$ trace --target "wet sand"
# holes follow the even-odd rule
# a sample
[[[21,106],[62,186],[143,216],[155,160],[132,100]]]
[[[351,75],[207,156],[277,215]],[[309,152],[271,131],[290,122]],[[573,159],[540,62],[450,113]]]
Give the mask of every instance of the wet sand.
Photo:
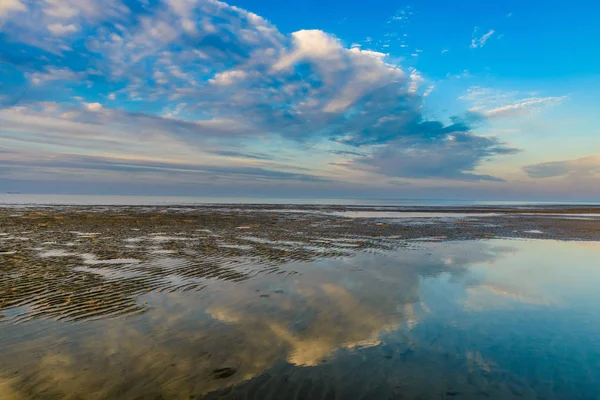
[[[440,208],[398,210],[349,207],[269,206],[228,207],[224,206],[204,207],[53,207],[0,208],[0,317],[16,322],[37,318],[81,320],[144,312],[144,307],[134,300],[137,296],[154,291],[176,292],[203,289],[207,278],[240,282],[259,274],[294,274],[278,267],[290,262],[312,261],[324,258],[349,257],[358,252],[377,252],[408,246],[414,241],[441,241],[486,239],[498,237],[573,240],[600,240],[600,208],[488,209]],[[2,309],[21,307],[22,312],[13,312],[10,317],[2,314]],[[359,215],[362,210],[368,217],[345,217]],[[447,214],[461,217],[438,217]],[[411,218],[401,217],[408,212]]]
[[[469,348],[460,353],[471,355],[440,363],[438,351],[430,343],[424,351],[421,340],[445,341],[430,332],[420,339],[398,328],[411,326],[419,313],[428,313],[419,293],[420,278],[449,273],[458,277],[467,271],[464,266],[487,262],[511,251],[508,245],[490,247],[484,243],[495,240],[540,239],[590,243],[600,240],[599,207],[401,209],[385,207],[257,206],[173,207],[84,206],[14,207],[0,209],[0,348],[0,397],[7,398],[256,398],[420,398],[429,372],[439,381],[428,393],[436,398],[481,398],[483,392],[490,398],[535,398],[535,391],[514,375],[506,376],[486,365],[485,357]],[[369,360],[368,384],[359,378],[365,360]],[[468,369],[473,385],[454,385],[463,380]],[[385,347],[379,346],[387,332],[396,332]],[[344,362],[328,364],[329,359],[340,352]],[[485,386],[496,381],[504,383],[494,390]],[[389,255],[407,265],[399,268]],[[462,242],[466,245],[455,250],[452,244]],[[363,348],[359,356],[350,350]]]

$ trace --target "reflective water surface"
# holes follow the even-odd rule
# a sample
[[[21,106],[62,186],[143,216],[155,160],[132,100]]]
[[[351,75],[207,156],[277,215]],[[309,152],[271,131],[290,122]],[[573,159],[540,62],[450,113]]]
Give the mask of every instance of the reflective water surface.
[[[445,242],[413,242],[409,247],[389,252],[380,251],[307,263],[290,263],[281,269],[295,274],[259,274],[243,282],[208,280],[201,291],[150,293],[137,298],[137,302],[151,309],[143,314],[81,322],[36,319],[23,323],[11,323],[11,315],[23,312],[17,309],[4,310],[0,323],[0,399],[187,399],[191,398],[306,399],[599,399],[600,388],[600,243],[500,239],[485,241]],[[108,265],[88,265],[111,280]]]
[[[415,206],[419,207],[426,206],[471,206],[476,205],[487,206],[510,206],[525,207],[545,205],[600,205],[600,202],[567,202],[519,201],[492,201],[433,199],[401,199],[361,198],[288,198],[258,197],[240,197],[176,196],[120,195],[113,195],[43,194],[7,193],[0,193],[0,204],[5,205],[117,205],[164,205],[235,204],[277,204],[281,205],[302,204],[361,206]]]

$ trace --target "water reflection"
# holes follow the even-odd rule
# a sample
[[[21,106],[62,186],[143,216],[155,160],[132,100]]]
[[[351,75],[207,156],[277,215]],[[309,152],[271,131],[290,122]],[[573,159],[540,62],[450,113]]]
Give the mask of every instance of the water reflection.
[[[420,243],[409,249],[381,254],[366,254],[350,258],[286,266],[295,275],[266,275],[238,283],[215,281],[200,292],[152,293],[137,299],[152,311],[133,317],[78,323],[39,321],[18,325],[0,323],[0,399],[53,398],[77,399],[133,398],[251,398],[255,399],[318,398],[346,399],[371,398],[523,398],[596,399],[600,389],[597,372],[600,368],[600,319],[598,311],[600,272],[597,268],[600,245],[543,241],[509,241],[496,240],[484,242]]]

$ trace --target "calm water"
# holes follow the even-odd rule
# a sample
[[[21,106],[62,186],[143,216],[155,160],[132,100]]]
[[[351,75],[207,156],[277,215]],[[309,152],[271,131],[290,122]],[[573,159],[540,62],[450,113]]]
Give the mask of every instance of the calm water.
[[[600,204],[587,202],[555,202],[551,203],[519,201],[482,201],[460,200],[426,199],[361,199],[293,198],[277,198],[211,197],[176,196],[146,196],[124,195],[71,195],[49,194],[0,194],[0,204],[7,205],[135,205],[175,205],[230,204],[293,204],[342,205],[351,206],[355,205],[376,206],[481,206],[491,205],[524,206],[551,204]]]
[[[211,281],[199,292],[151,293],[137,300],[152,307],[147,313],[126,318],[74,323],[41,320],[15,325],[0,321],[0,399],[58,398],[75,399],[187,399],[191,398],[314,399],[600,399],[600,243],[506,240],[492,240],[483,242],[415,243],[409,248],[304,264],[292,263],[283,269],[299,273],[294,275],[260,275],[241,283]]]

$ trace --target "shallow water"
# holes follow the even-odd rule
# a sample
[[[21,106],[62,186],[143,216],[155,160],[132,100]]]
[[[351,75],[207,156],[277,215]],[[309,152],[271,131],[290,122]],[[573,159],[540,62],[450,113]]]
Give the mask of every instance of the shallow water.
[[[160,399],[216,398],[283,399],[481,399],[599,399],[600,380],[600,242],[562,242],[542,240],[498,240],[428,243],[414,242],[408,248],[305,263],[289,263],[280,268],[293,274],[260,274],[240,282],[205,279],[203,290],[171,293],[153,291],[135,300],[149,310],[142,314],[80,322],[63,322],[38,318],[18,325],[9,321],[23,310],[3,309],[0,330],[0,399]],[[117,279],[102,268],[97,269],[100,277]]]
[[[355,218],[375,218],[398,219],[433,219],[431,218],[440,219],[462,219],[469,218],[492,217],[497,216],[502,214],[489,212],[485,213],[471,213],[449,212],[416,212],[394,211],[390,211],[386,212],[382,211],[340,211],[336,212],[329,212],[326,214],[344,217]]]
[[[542,205],[561,205],[577,204],[600,205],[600,202],[554,202],[532,201],[486,201],[435,199],[402,199],[354,198],[301,198],[225,197],[189,196],[158,196],[136,195],[88,195],[66,194],[42,194],[0,193],[0,204],[5,205],[191,205],[214,204],[261,204],[284,205],[299,204],[363,206],[467,206],[479,205],[484,206],[490,205],[497,206],[516,206],[524,208]]]

